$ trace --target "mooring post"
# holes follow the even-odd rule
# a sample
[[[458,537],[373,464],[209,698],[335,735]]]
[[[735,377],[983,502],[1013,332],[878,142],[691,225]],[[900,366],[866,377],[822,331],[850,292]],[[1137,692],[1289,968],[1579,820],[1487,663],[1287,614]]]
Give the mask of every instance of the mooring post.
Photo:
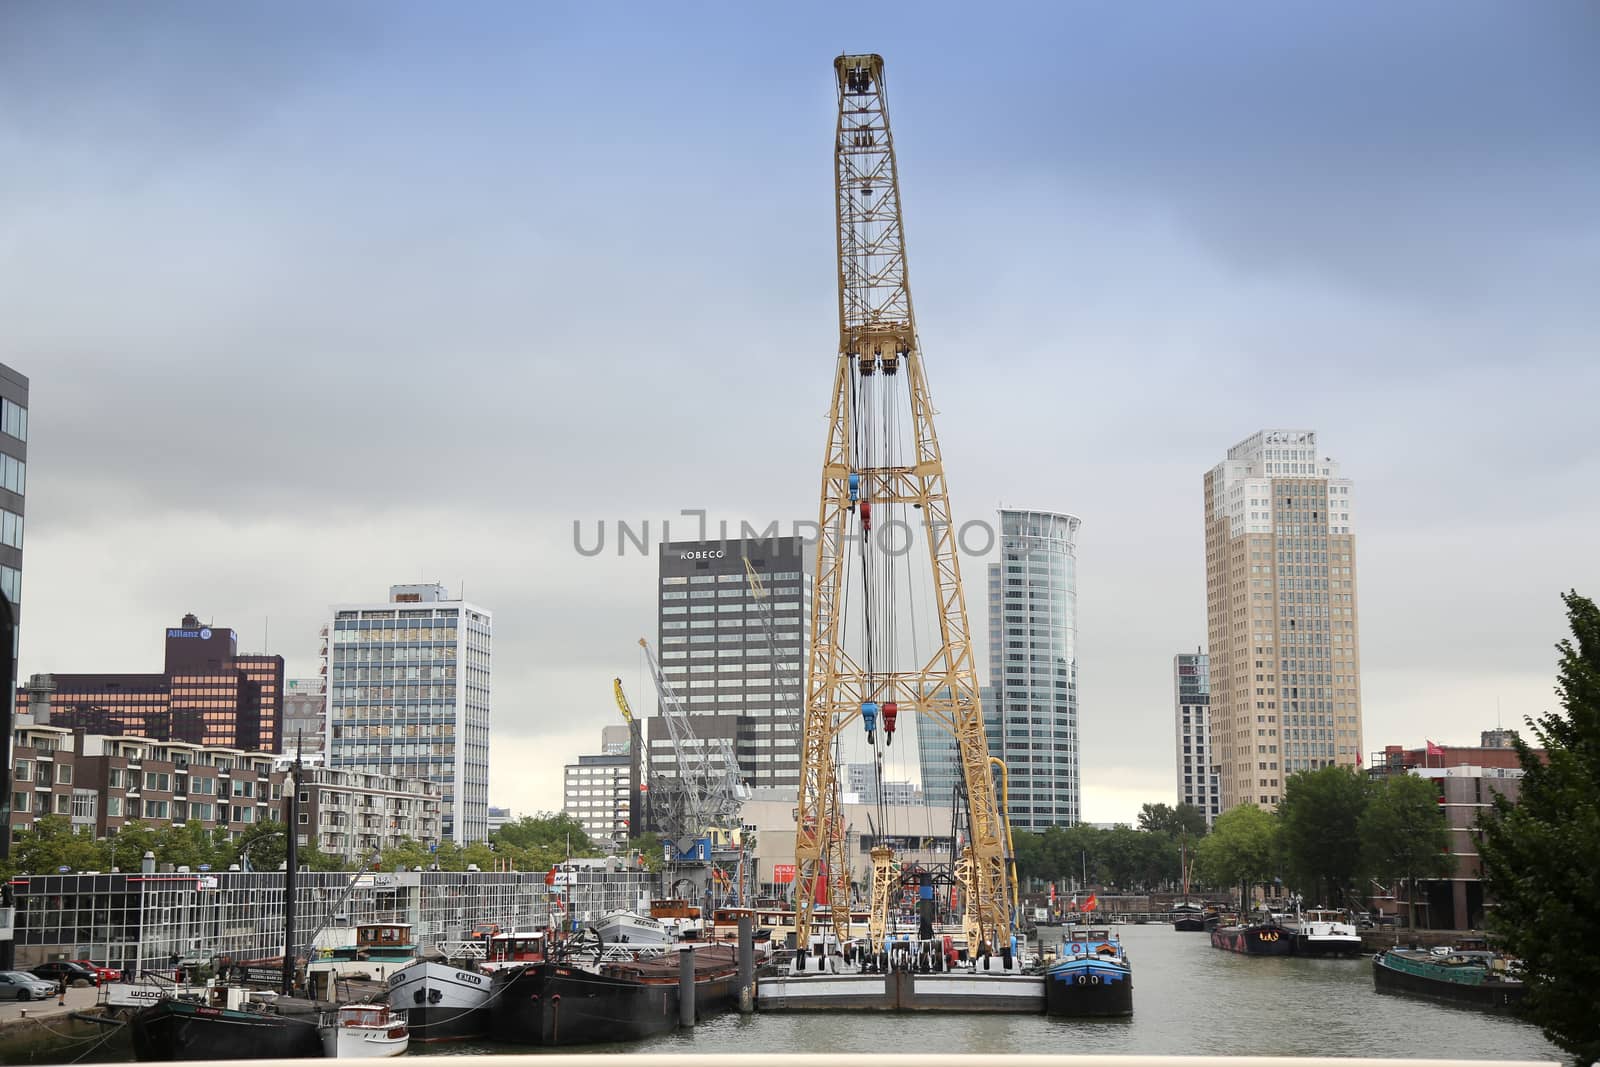
[[[750,915],[740,915],[738,922],[738,960],[739,1012],[748,1014],[754,1010],[755,1002],[754,945],[754,918]]]
[[[696,1021],[695,984],[695,964],[694,949],[690,947],[680,950],[679,961],[680,1024],[686,1027],[693,1027]]]

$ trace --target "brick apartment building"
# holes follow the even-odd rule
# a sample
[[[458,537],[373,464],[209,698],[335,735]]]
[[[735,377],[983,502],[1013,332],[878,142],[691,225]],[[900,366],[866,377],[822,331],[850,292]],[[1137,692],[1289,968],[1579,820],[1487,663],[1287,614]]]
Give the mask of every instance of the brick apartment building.
[[[30,715],[18,714],[13,725],[12,830],[26,828],[43,815],[67,816],[75,828],[98,837],[112,836],[127,822],[185,826],[193,823],[237,837],[257,823],[284,818],[283,791],[288,775],[287,758],[273,753],[125,736],[109,736],[35,722]],[[430,845],[439,841],[442,799],[437,785],[424,781],[311,765],[302,774],[298,841],[351,862],[363,861],[376,849],[389,848],[407,838]]]
[[[1481,859],[1478,850],[1480,817],[1492,807],[1496,795],[1503,795],[1514,802],[1518,799],[1523,772],[1515,749],[1511,746],[1512,730],[1483,731],[1479,747],[1428,744],[1416,749],[1393,744],[1373,755],[1368,774],[1377,777],[1408,773],[1434,782],[1449,831],[1455,868],[1449,879],[1419,880],[1417,891],[1417,923],[1424,928],[1468,930],[1483,928],[1485,910],[1493,906],[1484,889]],[[1406,914],[1403,885],[1394,887],[1398,912]],[[1542,760],[1544,751],[1535,750]]]

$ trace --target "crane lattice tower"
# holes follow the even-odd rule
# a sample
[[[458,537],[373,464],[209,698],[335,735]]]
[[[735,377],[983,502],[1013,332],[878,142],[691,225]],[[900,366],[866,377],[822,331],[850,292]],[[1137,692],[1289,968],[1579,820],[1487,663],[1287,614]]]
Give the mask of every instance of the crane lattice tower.
[[[990,763],[946,480],[919,345],[908,278],[899,184],[879,55],[843,55],[835,60],[838,100],[835,158],[839,315],[839,347],[821,486],[815,584],[797,815],[795,895],[798,946],[808,945],[819,875],[825,872],[834,936],[847,937],[850,919],[850,872],[835,774],[835,737],[859,719],[873,745],[890,739],[901,709],[921,714],[956,737],[969,806],[970,840],[962,855],[968,946],[999,946],[1010,933],[1003,834]],[[894,565],[880,535],[897,522],[926,541],[938,627],[938,647],[931,658],[912,663],[896,644],[893,587],[883,572]],[[856,643],[846,648],[846,592],[863,600]],[[846,577],[851,541],[860,554],[861,589]],[[876,518],[881,542],[873,541]]]

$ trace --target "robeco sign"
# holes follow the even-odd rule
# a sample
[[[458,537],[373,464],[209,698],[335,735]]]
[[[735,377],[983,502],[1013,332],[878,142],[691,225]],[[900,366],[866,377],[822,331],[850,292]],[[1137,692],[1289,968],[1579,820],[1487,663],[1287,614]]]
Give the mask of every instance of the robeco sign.
[[[717,559],[724,558],[725,554],[725,550],[721,549],[707,550],[687,551],[680,553],[680,560],[686,560]]]

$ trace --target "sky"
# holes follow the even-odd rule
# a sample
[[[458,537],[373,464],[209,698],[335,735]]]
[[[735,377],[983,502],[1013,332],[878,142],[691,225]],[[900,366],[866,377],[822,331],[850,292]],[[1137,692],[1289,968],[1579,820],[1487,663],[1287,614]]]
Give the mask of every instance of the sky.
[[[383,598],[390,583],[437,579],[495,612],[492,802],[525,812],[559,807],[562,762],[590,750],[615,716],[610,679],[640,679],[637,637],[655,634],[655,561],[636,552],[579,555],[573,530],[678,519],[685,508],[758,524],[813,519],[837,336],[831,156],[836,53],[884,55],[916,307],[956,518],[989,518],[1000,503],[1077,514],[1084,817],[1107,823],[1174,796],[1171,656],[1205,642],[1202,478],[1230,446],[1262,427],[1310,428],[1355,483],[1365,747],[1474,742],[1480,730],[1550,709],[1563,589],[1600,595],[1600,455],[1593,399],[1600,394],[1600,8],[1584,2],[1509,2],[879,5],[850,9],[725,4],[13,3],[0,14],[0,360],[32,378],[20,673],[158,670],[163,629],[191,611],[287,658],[290,676],[314,675],[327,605]],[[966,561],[974,631],[986,632],[976,558]]]

